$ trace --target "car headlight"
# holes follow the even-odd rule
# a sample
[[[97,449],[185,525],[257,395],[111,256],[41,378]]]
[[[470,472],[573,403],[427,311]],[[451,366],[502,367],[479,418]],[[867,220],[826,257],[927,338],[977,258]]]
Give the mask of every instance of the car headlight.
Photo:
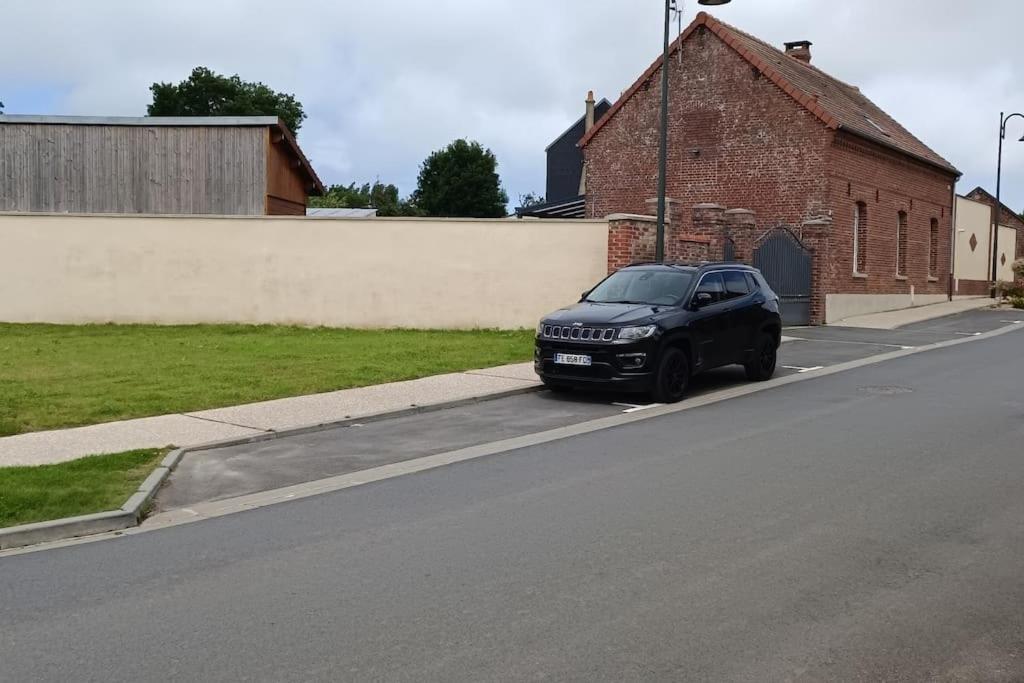
[[[540,338],[543,334],[544,322],[542,319],[538,324],[536,330],[536,336]]]
[[[620,329],[618,337],[621,340],[639,340],[648,338],[654,335],[658,328],[656,325],[645,325],[647,326],[626,327]]]

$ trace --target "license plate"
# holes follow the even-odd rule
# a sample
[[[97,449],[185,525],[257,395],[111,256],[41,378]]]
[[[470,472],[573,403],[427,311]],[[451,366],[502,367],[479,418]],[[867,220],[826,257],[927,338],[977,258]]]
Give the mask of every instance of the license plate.
[[[581,366],[591,366],[592,362],[591,356],[587,355],[556,353],[554,357],[554,362],[557,364]]]

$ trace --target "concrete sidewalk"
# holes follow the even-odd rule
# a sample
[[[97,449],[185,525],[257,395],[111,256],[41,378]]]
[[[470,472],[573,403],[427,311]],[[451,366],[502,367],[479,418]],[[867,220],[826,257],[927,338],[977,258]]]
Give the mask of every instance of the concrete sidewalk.
[[[287,429],[454,401],[483,397],[537,386],[539,382],[530,362],[486,369],[432,376],[415,380],[267,401],[239,406],[113,422],[74,428],[30,433],[0,438],[0,466],[48,464],[62,462],[93,454],[118,452],[133,449],[173,445],[181,447]]]
[[[830,324],[834,326],[892,330],[902,326],[952,315],[989,306],[994,303],[993,299],[986,297],[978,298],[958,299],[941,303],[877,313],[850,317]]]

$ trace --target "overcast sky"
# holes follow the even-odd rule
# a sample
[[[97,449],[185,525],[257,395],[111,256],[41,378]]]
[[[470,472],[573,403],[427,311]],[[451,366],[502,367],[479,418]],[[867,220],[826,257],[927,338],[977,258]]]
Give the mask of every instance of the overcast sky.
[[[380,180],[397,183],[404,194],[413,190],[420,161],[458,136],[478,140],[497,154],[501,177],[514,207],[519,194],[544,190],[544,147],[581,114],[586,90],[613,101],[660,52],[661,0],[408,0],[404,3],[358,0],[291,3],[256,0],[3,0],[0,36],[0,98],[9,114],[144,115],[153,81],[180,81],[198,64],[294,93],[309,114],[298,139],[326,184]],[[721,19],[774,44],[803,39],[812,40],[815,65],[856,86],[965,174],[957,189],[963,194],[979,184],[994,192],[999,110],[1024,111],[1024,4],[1018,0],[737,0],[710,10]],[[1008,205],[1024,210],[1024,122],[1024,119],[1011,122],[1004,158],[1003,195]],[[696,1],[686,0],[684,25],[697,13]]]

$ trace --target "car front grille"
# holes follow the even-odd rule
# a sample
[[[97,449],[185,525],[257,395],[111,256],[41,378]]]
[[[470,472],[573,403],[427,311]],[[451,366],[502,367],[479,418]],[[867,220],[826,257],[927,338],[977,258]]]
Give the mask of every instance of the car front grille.
[[[615,335],[615,328],[597,328],[573,326],[544,325],[542,337],[546,339],[559,340],[566,340],[590,342],[605,342],[613,340]]]

